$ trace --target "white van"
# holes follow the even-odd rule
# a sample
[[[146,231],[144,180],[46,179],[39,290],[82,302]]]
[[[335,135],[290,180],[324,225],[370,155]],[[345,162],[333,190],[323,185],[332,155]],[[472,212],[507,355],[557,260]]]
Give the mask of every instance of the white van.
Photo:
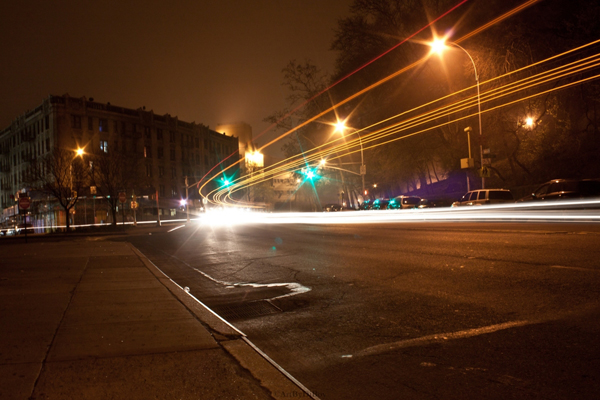
[[[453,203],[451,207],[464,206],[470,206],[491,204],[514,203],[515,201],[513,196],[509,189],[481,189],[467,192],[459,201]]]

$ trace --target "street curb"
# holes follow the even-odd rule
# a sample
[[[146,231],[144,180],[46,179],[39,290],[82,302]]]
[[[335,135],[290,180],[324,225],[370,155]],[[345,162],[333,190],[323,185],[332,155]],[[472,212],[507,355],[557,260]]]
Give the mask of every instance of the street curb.
[[[226,337],[227,341],[215,338],[221,347],[239,362],[242,367],[248,370],[275,399],[281,399],[297,397],[306,397],[319,400],[318,397],[252,343],[245,334],[225,320],[171,279],[130,242],[130,247],[152,274],[191,312],[203,323],[216,333]]]

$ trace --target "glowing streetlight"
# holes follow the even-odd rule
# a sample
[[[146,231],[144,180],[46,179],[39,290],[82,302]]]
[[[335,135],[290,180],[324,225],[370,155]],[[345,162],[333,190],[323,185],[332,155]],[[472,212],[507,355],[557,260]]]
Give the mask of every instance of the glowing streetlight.
[[[480,138],[482,138],[481,108],[480,84],[479,80],[479,76],[477,72],[476,66],[473,59],[467,50],[458,44],[453,42],[446,42],[445,39],[439,39],[435,38],[432,42],[428,43],[431,48],[431,53],[436,53],[441,56],[442,52],[450,46],[453,46],[462,50],[469,58],[471,62],[474,69],[477,91],[478,114],[479,124],[479,130]],[[480,153],[481,165],[483,168],[483,146],[484,145],[480,144]],[[482,188],[485,188],[485,179],[482,175]]]
[[[361,150],[361,162],[360,173],[362,180],[362,188],[363,194],[365,191],[365,181],[366,167],[364,163],[363,147],[362,140],[362,139],[357,129],[355,132],[358,136]],[[335,132],[339,132],[343,136],[344,134],[344,130],[347,129],[347,128],[344,121],[338,121],[335,125]]]
[[[70,179],[70,187],[71,195],[72,197],[76,197],[78,196],[73,196],[73,178],[72,171],[73,161],[77,156],[82,157],[85,153],[84,154],[84,149],[78,147],[75,151],[76,155],[71,161],[69,165]]]
[[[445,40],[436,38],[434,41],[430,43],[430,45],[432,53],[437,53],[439,56],[443,52],[446,47],[445,42]]]
[[[528,128],[532,128],[534,125],[534,121],[532,117],[527,117],[525,120],[525,126]]]

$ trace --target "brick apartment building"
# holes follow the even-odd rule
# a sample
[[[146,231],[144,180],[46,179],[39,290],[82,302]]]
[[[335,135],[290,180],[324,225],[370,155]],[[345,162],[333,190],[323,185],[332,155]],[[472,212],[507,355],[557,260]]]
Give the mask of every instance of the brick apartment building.
[[[239,160],[238,138],[219,133],[202,124],[181,121],[176,117],[156,114],[143,108],[133,109],[96,102],[92,99],[72,97],[66,94],[62,96],[48,96],[42,104],[18,117],[7,127],[0,131],[0,204],[3,210],[3,223],[15,212],[15,194],[26,189],[26,171],[35,160],[48,154],[56,147],[71,149],[83,148],[87,152],[110,152],[112,148],[123,150],[132,156],[139,158],[140,173],[146,178],[143,188],[134,188],[138,194],[154,189],[162,200],[158,209],[154,203],[154,214],[173,215],[178,203],[185,195],[185,179],[187,175],[190,184],[200,179],[214,166],[232,154],[224,163],[225,167]],[[45,206],[35,210],[45,222],[39,224],[59,223],[61,219],[56,208]],[[88,195],[82,200],[87,204],[94,200],[94,211],[85,211],[87,223],[99,222],[96,207],[102,203]],[[200,198],[195,188],[190,188],[190,199]],[[81,223],[81,212],[77,214]]]

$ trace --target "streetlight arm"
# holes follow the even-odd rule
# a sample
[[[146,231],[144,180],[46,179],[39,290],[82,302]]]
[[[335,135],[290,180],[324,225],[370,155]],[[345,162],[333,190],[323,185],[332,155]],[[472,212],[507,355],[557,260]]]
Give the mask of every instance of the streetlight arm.
[[[357,175],[361,175],[361,174],[347,169],[336,167],[331,166],[327,166],[322,168],[333,169],[340,170],[346,172]]]
[[[477,83],[479,84],[479,75],[478,75],[475,63],[472,57],[468,51],[464,48],[458,44],[453,42],[449,42],[449,44],[454,46],[460,49],[464,52],[466,53],[470,60],[474,69],[475,77]]]

